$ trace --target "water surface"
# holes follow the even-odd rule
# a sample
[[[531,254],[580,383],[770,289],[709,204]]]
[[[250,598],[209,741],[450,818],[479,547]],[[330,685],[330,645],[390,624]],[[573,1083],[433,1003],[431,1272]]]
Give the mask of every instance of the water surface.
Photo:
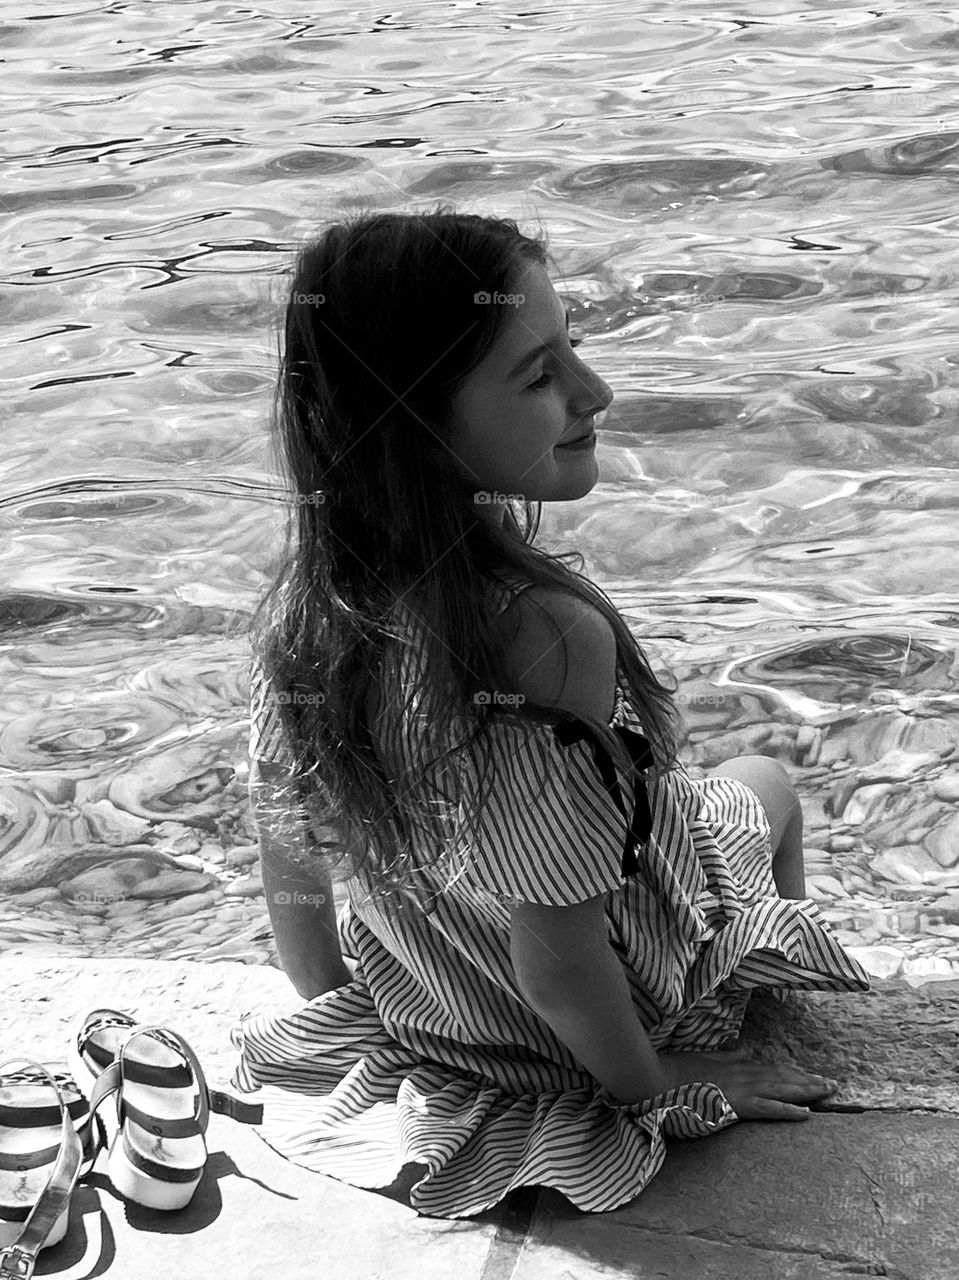
[[[950,975],[959,959],[959,768],[956,725],[957,525],[957,46],[954,15],[945,10],[786,7],[749,19],[694,2],[681,7],[602,1],[517,10],[507,3],[412,4],[396,11],[324,4],[321,18],[293,5],[7,4],[0,27],[5,93],[0,335],[3,385],[0,779],[0,946],[40,954],[185,956],[270,963],[273,952],[246,801],[248,621],[279,551],[283,494],[267,471],[266,430],[285,272],[300,239],[347,207],[419,210],[441,199],[547,230],[585,356],[617,392],[597,447],[602,481],[584,500],[546,506],[539,540],[552,550],[582,549],[589,571],[627,615],[656,667],[680,679],[691,771],[754,752],[783,760],[804,799],[809,890],[842,940],[877,974]],[[97,864],[106,878],[73,882]]]

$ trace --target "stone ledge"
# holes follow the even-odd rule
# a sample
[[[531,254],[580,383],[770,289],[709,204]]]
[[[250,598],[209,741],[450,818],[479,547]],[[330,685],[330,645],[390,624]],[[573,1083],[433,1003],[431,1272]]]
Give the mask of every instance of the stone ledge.
[[[869,992],[826,992],[786,989],[759,989],[750,996],[739,1043],[750,1049],[758,1060],[790,1063],[837,1080],[841,1089],[816,1110],[829,1111],[872,1109],[936,1111],[959,1114],[959,981],[939,981],[916,987],[901,979],[873,980]]]
[[[525,1212],[518,1192],[494,1209],[467,1221],[420,1217],[408,1204],[410,1177],[406,1170],[389,1189],[363,1190],[299,1166],[278,1155],[248,1126],[213,1113],[207,1134],[208,1160],[201,1182],[187,1208],[170,1214],[147,1209],[121,1198],[108,1179],[106,1151],[101,1151],[92,1171],[78,1185],[71,1200],[69,1229],[62,1243],[40,1253],[35,1275],[75,1280],[106,1274],[114,1280],[137,1280],[157,1276],[231,1276],[235,1280],[258,1280],[265,1275],[302,1280],[328,1275],[340,1280],[431,1280],[453,1274],[472,1280],[495,1273],[499,1254],[520,1248],[537,1194],[527,1191]],[[76,1016],[102,1006],[118,1008],[145,1022],[168,1025],[192,1044],[211,1087],[225,1087],[239,1054],[229,1040],[229,1030],[243,1012],[263,1007],[292,1011],[304,1003],[281,970],[232,962],[169,962],[132,959],[77,959],[4,956],[4,987],[0,1003],[0,1058],[23,1054],[46,1065],[64,1065],[71,1024]]]
[[[836,1280],[840,1277],[879,1275],[902,1280],[954,1280],[959,1273],[959,1225],[955,1213],[955,1189],[959,1172],[959,1117],[869,1113],[856,1116],[815,1115],[803,1122],[743,1122],[706,1139],[668,1140],[664,1166],[640,1197],[602,1216],[582,1213],[557,1191],[545,1190],[512,1280],[729,1280]]]
[[[71,1025],[76,1016],[102,1006],[116,1008],[145,1023],[166,1025],[183,1036],[195,1051],[211,1086],[224,1086],[240,1055],[229,1040],[229,1029],[245,1011],[263,1008],[293,1011],[304,1003],[284,973],[272,967],[223,961],[206,963],[128,959],[49,959],[33,956],[4,956],[4,989],[0,1004],[0,1038],[8,1057],[13,1048],[45,1064],[64,1063]]]
[[[79,1188],[66,1240],[41,1256],[38,1272],[76,1280],[89,1276],[100,1238],[110,1229],[110,1255],[97,1261],[97,1272],[132,1280],[148,1274],[229,1272],[239,1280],[261,1276],[263,1259],[280,1259],[289,1280],[328,1272],[341,1280],[367,1280],[376,1275],[426,1280],[455,1272],[466,1280],[591,1279],[727,1280],[732,1274],[747,1280],[828,1280],[852,1274],[883,1274],[903,1280],[953,1280],[959,1273],[959,1229],[954,1216],[954,1190],[959,1172],[959,1117],[866,1111],[863,1115],[816,1114],[802,1123],[740,1123],[705,1140],[668,1140],[664,1167],[643,1193],[618,1210],[598,1215],[580,1213],[558,1192],[541,1188],[531,1228],[524,1238],[522,1214],[508,1233],[509,1204],[476,1219],[448,1223],[418,1218],[397,1193],[360,1191],[283,1161],[244,1126],[211,1115],[209,1168],[193,1204],[173,1219],[129,1206],[97,1172]],[[915,988],[900,980],[876,980],[869,993],[760,990],[751,999],[740,1040],[760,1057],[829,1072],[843,1082],[838,1107],[936,1107],[957,1113],[959,994],[955,982]],[[283,973],[271,967],[222,962],[75,959],[10,956],[4,958],[5,987],[0,1004],[0,1040],[5,1058],[18,1051],[48,1064],[64,1064],[69,1027],[77,1014],[101,1006],[115,1006],[144,1021],[169,1025],[192,1043],[213,1086],[225,1085],[238,1056],[227,1033],[243,1012],[263,1007],[294,1010],[303,1003]]]
[[[959,982],[937,982],[918,987],[896,978],[874,980],[870,992],[825,992],[785,989],[757,989],[750,998],[740,1040],[759,1060],[791,1063],[839,1080],[841,1090],[819,1109],[827,1112],[855,1109],[934,1110],[959,1114]],[[225,1084],[239,1054],[229,1041],[229,1029],[245,1011],[263,1008],[292,1011],[304,1004],[284,973],[271,967],[236,963],[126,959],[45,959],[34,956],[4,956],[4,992],[0,1002],[0,1039],[44,1063],[63,1062],[71,1023],[77,1014],[101,1006],[120,1008],[142,1021],[169,1025],[185,1037],[196,1051],[211,1084]]]

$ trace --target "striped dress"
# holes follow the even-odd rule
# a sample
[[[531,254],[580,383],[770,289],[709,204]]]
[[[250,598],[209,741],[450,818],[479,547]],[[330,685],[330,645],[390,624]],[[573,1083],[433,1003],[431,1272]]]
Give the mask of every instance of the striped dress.
[[[603,894],[609,942],[622,964],[636,1013],[657,1052],[718,1050],[737,1038],[751,989],[758,986],[869,990],[868,974],[840,947],[812,901],[781,900],[771,875],[770,827],[755,792],[736,779],[719,776],[694,781],[680,763],[664,780],[638,784],[627,801],[628,782],[585,724],[541,726],[527,744],[517,728],[496,717],[496,766],[487,776],[492,786],[464,872],[436,899],[433,912],[380,910],[360,875],[351,876],[337,922],[342,953],[358,962],[353,981],[286,1014],[248,1011],[230,1031],[240,1056],[229,1085],[264,1106],[260,1135],[274,1150],[296,1163],[361,1188],[386,1188],[412,1163],[422,1166],[408,1200],[420,1215],[463,1219],[481,1213],[524,1184],[554,1187],[582,1211],[611,1211],[635,1197],[658,1172],[666,1155],[665,1138],[706,1136],[739,1120],[719,1086],[707,1082],[683,1085],[642,1103],[623,1104],[584,1069],[525,999],[514,978],[509,951],[509,904],[519,899],[564,907]],[[289,758],[269,710],[262,675],[254,664],[251,682],[251,757],[282,763]],[[611,725],[640,762],[649,748],[619,681]],[[381,733],[396,735],[387,715]]]

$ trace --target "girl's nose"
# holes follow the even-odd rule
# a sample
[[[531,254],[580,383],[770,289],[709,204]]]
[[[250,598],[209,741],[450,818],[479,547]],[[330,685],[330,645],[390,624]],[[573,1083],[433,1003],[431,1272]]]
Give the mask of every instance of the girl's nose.
[[[580,360],[578,369],[575,374],[574,386],[571,399],[586,401],[587,396],[592,397],[590,402],[577,409],[577,416],[582,417],[589,413],[591,407],[593,413],[605,411],[613,400],[615,394],[611,388],[585,361]]]
[[[594,411],[595,413],[604,412],[608,409],[614,398],[614,393],[610,387],[597,375],[592,389],[595,397],[597,407]]]

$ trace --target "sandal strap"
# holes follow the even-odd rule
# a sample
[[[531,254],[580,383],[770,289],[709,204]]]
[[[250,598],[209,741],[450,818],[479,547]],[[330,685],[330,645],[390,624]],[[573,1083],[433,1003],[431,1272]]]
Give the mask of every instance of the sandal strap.
[[[53,1163],[60,1149],[60,1142],[40,1149],[10,1153],[0,1152],[0,1170],[8,1171],[24,1171]]]
[[[263,1103],[250,1103],[236,1098],[220,1090],[210,1089],[209,1094],[210,1111],[225,1115],[241,1123],[261,1125],[263,1121]]]
[[[136,1024],[136,1020],[132,1016],[117,1010],[109,1009],[96,1009],[85,1017],[81,1031],[78,1035],[78,1049],[82,1052],[86,1052],[86,1042],[101,1030],[118,1027],[132,1030]]]
[[[92,1059],[101,1070],[105,1070],[119,1055],[119,1047],[114,1053],[90,1042],[99,1030],[119,1028],[131,1033],[144,1028],[130,1015],[114,1009],[93,1010],[86,1020],[78,1044],[79,1051]],[[125,1065],[124,1078],[139,1083],[164,1087],[187,1087],[193,1083],[188,1067],[181,1065],[173,1067],[158,1067],[154,1064],[129,1061]]]
[[[13,1153],[0,1152],[0,1170],[10,1171],[31,1169],[54,1163],[61,1144],[57,1142],[47,1147]],[[103,1144],[94,1125],[94,1118],[91,1113],[81,1125],[74,1124],[83,1148],[83,1163],[94,1160]],[[100,1117],[95,1118],[101,1124]]]
[[[97,1078],[90,1093],[89,1100],[91,1113],[96,1112],[104,1098],[115,1092],[118,1092],[121,1084],[120,1068],[119,1059],[112,1062]],[[117,1104],[119,1110],[119,1098]]]
[[[13,1105],[8,1102],[0,1102],[0,1126],[14,1128],[50,1128],[60,1122],[60,1106],[34,1104],[21,1106]],[[87,1101],[75,1086],[68,1091],[77,1095],[66,1104],[68,1112],[74,1122],[81,1123],[90,1110]]]
[[[109,1008],[94,1009],[85,1019],[82,1030],[77,1038],[77,1049],[81,1056],[88,1056],[101,1071],[112,1061],[116,1055],[92,1042],[95,1035],[100,1031],[113,1028],[118,1028],[132,1031],[137,1021],[129,1014]]]
[[[157,1025],[137,1025],[136,1033],[148,1033],[171,1049],[182,1054],[192,1070],[193,1078],[189,1083],[196,1085],[197,1089],[193,1120],[198,1127],[201,1135],[205,1134],[208,1124],[209,1108],[207,1083],[202,1067],[194,1052],[184,1038],[170,1028]],[[123,1078],[127,1078],[127,1052],[133,1037],[123,1045],[118,1057],[118,1061]],[[182,1067],[175,1077],[182,1076]],[[171,1069],[171,1074],[177,1069]]]
[[[124,1119],[131,1121],[149,1133],[163,1137],[174,1138],[194,1137],[201,1133],[196,1120],[191,1118],[169,1119],[160,1119],[132,1105],[128,1100],[124,1100],[123,1105]]]
[[[144,1063],[137,1061],[126,1060],[124,1064],[124,1079],[134,1083],[152,1086],[184,1088],[193,1085],[193,1076],[186,1064],[173,1067],[159,1067],[154,1064]]]
[[[27,1059],[13,1059],[12,1061],[25,1061],[45,1075],[59,1098],[62,1133],[59,1151],[47,1182],[38,1197],[16,1242],[0,1249],[0,1280],[30,1280],[33,1274],[37,1255],[69,1202],[80,1168],[84,1153],[79,1136],[63,1100],[59,1084],[43,1065]],[[0,1067],[1,1076],[9,1063],[2,1063]]]
[[[116,1092],[118,1120],[122,1120],[121,1110],[143,1128],[155,1132],[157,1124],[166,1137],[205,1135],[210,1111],[225,1115],[241,1123],[260,1125],[263,1120],[263,1104],[246,1102],[220,1090],[209,1088],[202,1067],[191,1047],[181,1036],[167,1028],[140,1026],[137,1031],[160,1032],[167,1045],[182,1053],[192,1069],[192,1078],[182,1080],[184,1084],[194,1084],[198,1087],[197,1102],[192,1119],[186,1118],[176,1121],[162,1121],[130,1106],[129,1102],[121,1102],[121,1085],[125,1079],[146,1084],[140,1072],[131,1072],[124,1045],[117,1057],[99,1076],[90,1095],[90,1112],[95,1112],[105,1097]],[[179,1081],[185,1074],[185,1068],[171,1068],[164,1077],[165,1069],[153,1067],[154,1078],[150,1082],[172,1086],[171,1074]],[[179,1134],[174,1126],[190,1126]]]

